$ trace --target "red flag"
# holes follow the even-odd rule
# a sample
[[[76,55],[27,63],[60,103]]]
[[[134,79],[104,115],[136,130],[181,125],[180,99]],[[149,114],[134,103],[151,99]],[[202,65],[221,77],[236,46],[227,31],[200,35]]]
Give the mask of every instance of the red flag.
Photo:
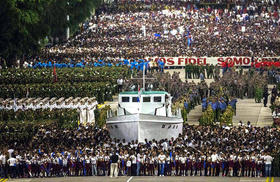
[[[270,67],[274,64],[270,61],[268,61],[267,64],[268,67]]]
[[[255,64],[256,69],[257,68],[260,68],[261,66],[261,62],[260,64],[259,62]]]
[[[234,67],[234,61],[233,63],[232,61],[228,63],[228,66],[229,68]]]
[[[251,67],[252,67],[256,66],[253,61],[252,63],[251,61]]]
[[[54,63],[53,75],[53,79],[54,83],[57,82],[57,77],[56,72],[55,65]]]
[[[274,66],[279,67],[280,67],[280,62],[274,62]]]
[[[227,62],[222,62],[221,64],[222,68],[226,68],[227,66]]]

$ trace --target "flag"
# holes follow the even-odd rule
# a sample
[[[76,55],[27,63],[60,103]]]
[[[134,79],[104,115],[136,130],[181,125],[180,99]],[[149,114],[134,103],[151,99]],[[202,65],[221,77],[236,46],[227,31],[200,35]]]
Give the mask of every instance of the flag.
[[[57,78],[55,65],[54,63],[53,75],[53,79],[54,83],[57,82]]]
[[[161,37],[161,34],[155,33],[154,36],[157,37]]]
[[[187,42],[189,48],[190,47],[192,43],[192,38],[189,30],[187,30],[187,36],[186,34],[187,38]]]
[[[188,46],[189,48],[191,46],[192,42],[192,40],[191,35],[189,35],[187,40]]]

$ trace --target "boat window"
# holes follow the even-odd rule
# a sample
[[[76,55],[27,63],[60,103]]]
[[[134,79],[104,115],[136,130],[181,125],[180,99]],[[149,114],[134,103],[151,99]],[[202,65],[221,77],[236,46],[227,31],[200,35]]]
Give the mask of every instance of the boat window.
[[[122,97],[122,102],[129,102],[129,97]]]
[[[143,97],[143,102],[150,102],[151,100],[151,98],[149,97]]]
[[[138,97],[132,97],[132,102],[138,102]]]
[[[154,102],[161,102],[161,96],[155,96],[154,98]]]

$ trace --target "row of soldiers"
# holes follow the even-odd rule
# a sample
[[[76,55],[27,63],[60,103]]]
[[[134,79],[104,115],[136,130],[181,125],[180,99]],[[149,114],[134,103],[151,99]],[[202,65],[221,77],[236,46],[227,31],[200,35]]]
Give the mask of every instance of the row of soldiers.
[[[245,97],[250,98],[254,98],[258,95],[256,95],[256,90],[267,86],[267,75],[262,75],[258,73],[260,72],[245,72],[242,75],[237,72],[231,71],[232,72],[228,72],[224,73],[223,77],[219,78],[216,82],[212,82],[210,85],[210,95],[214,95],[221,90],[222,90],[223,94],[243,99]]]
[[[213,64],[199,65],[191,64],[187,64],[185,67],[185,78],[188,79],[197,79],[201,78],[201,73],[202,73],[204,78],[210,79],[214,78],[218,78],[220,74],[220,67],[217,65],[214,66]]]

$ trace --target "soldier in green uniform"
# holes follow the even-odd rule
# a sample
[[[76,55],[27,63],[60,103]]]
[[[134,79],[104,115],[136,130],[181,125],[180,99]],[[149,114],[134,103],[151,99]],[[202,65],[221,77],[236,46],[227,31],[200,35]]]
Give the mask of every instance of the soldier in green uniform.
[[[254,76],[253,75],[255,71],[255,69],[251,67],[250,66],[249,71],[250,76]]]
[[[243,75],[243,66],[240,66],[239,69],[239,74],[242,75]]]
[[[206,64],[205,68],[206,70],[206,74],[207,74],[206,78],[209,79],[210,75],[210,68],[209,64]]]
[[[205,66],[203,65],[199,65],[200,71],[199,75],[201,73],[202,73],[205,79]]]
[[[209,67],[209,79],[212,79],[213,78],[214,70],[214,65],[212,63]]]
[[[238,84],[238,94],[239,98],[243,99],[244,93],[244,84],[242,80],[240,80]]]
[[[197,79],[197,65],[194,64],[193,67],[193,79]]]
[[[215,65],[214,72],[214,78],[216,81],[219,77],[220,73],[220,69],[218,65]]]
[[[185,67],[185,74],[186,74],[185,76],[186,80],[188,78],[189,79],[193,78],[191,76],[192,72],[191,67],[192,65],[187,64]]]
[[[249,79],[248,82],[248,98],[254,98],[255,87],[254,83],[254,79],[252,78],[253,79]]]
[[[198,79],[199,79],[200,74],[200,70],[199,65],[195,65],[195,78]]]
[[[194,65],[191,63],[189,66],[189,78],[191,79],[195,77],[193,77],[194,75]]]

